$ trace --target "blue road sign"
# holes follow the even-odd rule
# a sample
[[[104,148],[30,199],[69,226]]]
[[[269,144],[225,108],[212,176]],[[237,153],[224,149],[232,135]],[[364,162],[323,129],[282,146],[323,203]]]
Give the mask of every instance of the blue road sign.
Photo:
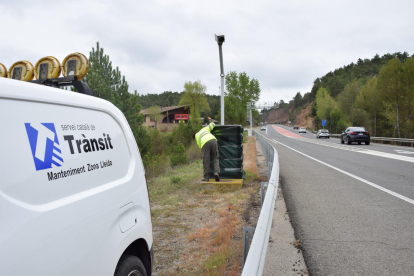
[[[322,126],[326,126],[326,120],[322,120]]]

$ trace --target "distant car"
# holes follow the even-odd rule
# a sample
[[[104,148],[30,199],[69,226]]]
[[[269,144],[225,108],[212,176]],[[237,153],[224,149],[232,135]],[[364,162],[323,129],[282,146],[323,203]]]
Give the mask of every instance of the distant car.
[[[329,139],[330,138],[329,131],[325,129],[322,129],[318,130],[318,131],[316,135],[316,138],[324,138],[327,139],[325,138]]]
[[[263,125],[260,130],[262,131],[266,131],[266,129]]]
[[[341,142],[342,144],[347,143],[349,146],[352,142],[356,142],[360,145],[363,141],[366,145],[370,145],[370,133],[367,131],[362,127],[348,127],[341,135]]]
[[[296,125],[294,125],[293,129],[298,129],[300,128]]]
[[[299,130],[299,133],[306,133],[307,132],[305,127],[301,127]]]

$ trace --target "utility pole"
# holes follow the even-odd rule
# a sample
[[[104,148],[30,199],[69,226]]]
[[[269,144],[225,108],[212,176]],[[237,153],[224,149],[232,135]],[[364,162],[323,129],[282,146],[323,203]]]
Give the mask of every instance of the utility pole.
[[[219,48],[220,67],[221,75],[220,73],[221,79],[221,125],[224,125],[224,69],[223,62],[222,45],[225,41],[225,36],[222,34],[215,34],[215,40],[217,41]]]
[[[249,120],[250,124],[250,129],[248,131],[248,136],[252,136],[252,106],[253,102],[247,102],[247,116]]]

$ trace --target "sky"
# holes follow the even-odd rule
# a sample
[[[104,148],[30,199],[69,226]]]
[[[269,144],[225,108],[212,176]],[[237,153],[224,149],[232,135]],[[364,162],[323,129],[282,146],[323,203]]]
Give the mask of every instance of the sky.
[[[181,92],[186,81],[200,80],[207,88],[206,94],[219,95],[220,71],[218,46],[215,40],[215,33],[223,33],[226,39],[223,45],[224,69],[226,73],[230,71],[243,72],[259,81],[261,88],[260,102],[290,101],[297,92],[305,93],[310,91],[315,79],[327,73],[357,60],[390,53],[407,51],[410,55],[414,53],[414,0],[374,1],[353,0],[343,1],[261,1],[225,1],[186,1],[182,0],[130,1],[88,1],[0,0],[0,62],[8,68],[16,61],[27,60],[34,64],[42,57],[51,55],[62,61],[69,54],[79,51],[88,57],[91,50],[98,42],[129,83],[130,92],[136,90],[140,94],[158,94],[166,91]]]

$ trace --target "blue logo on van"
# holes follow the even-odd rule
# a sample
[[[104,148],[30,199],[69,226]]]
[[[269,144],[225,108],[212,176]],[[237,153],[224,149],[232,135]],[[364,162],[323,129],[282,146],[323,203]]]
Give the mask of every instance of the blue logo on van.
[[[36,171],[62,166],[63,162],[62,154],[59,143],[55,127],[53,123],[40,123],[42,124],[25,123],[26,130],[30,145],[34,162],[35,163]]]

